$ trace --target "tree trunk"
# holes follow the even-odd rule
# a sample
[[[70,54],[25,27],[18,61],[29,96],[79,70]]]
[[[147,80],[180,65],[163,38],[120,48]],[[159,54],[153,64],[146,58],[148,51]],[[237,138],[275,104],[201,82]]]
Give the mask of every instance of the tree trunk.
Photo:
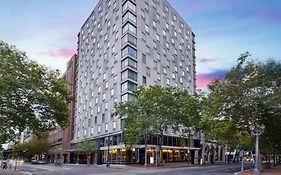
[[[90,164],[90,155],[89,154],[85,155],[87,156],[87,166],[91,165]]]

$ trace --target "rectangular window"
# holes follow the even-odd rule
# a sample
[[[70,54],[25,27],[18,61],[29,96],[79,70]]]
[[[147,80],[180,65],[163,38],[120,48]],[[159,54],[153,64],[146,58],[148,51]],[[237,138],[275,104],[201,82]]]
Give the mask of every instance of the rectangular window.
[[[123,12],[124,12],[128,9],[133,10],[131,11],[136,12],[136,5],[132,3],[132,2],[128,0],[123,6]]]
[[[146,63],[146,55],[144,54],[142,54],[142,61],[145,65]]]
[[[137,51],[133,48],[130,46],[126,46],[122,51],[122,57],[128,56],[132,56],[131,57],[136,59],[137,57]]]
[[[128,67],[130,67],[134,69],[137,69],[137,62],[129,58],[128,58],[124,60],[123,60],[121,64],[122,68],[122,69]]]
[[[131,70],[127,70],[121,73],[121,77],[122,81],[127,79],[128,78],[132,80],[137,81],[137,73]]]
[[[147,77],[143,76],[143,84],[146,84],[147,83],[146,78]]]
[[[137,30],[135,26],[134,26],[130,23],[129,22],[124,26],[123,26],[122,30],[123,34],[127,33],[131,33],[135,35],[137,34]]]
[[[129,11],[127,12],[126,13],[123,17],[123,23],[128,20],[132,21],[132,22],[136,23],[136,16]]]
[[[128,33],[122,38],[122,41],[123,45],[129,43],[133,45],[133,46],[137,46],[137,41],[136,37],[135,37],[132,35]]]
[[[124,83],[121,85],[121,90],[122,92],[131,91],[133,92],[137,90],[137,84],[133,83],[129,81]]]

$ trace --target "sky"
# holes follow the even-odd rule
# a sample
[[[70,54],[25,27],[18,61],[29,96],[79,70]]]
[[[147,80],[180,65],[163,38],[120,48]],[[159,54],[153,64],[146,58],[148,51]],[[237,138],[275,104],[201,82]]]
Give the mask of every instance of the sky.
[[[236,61],[240,54],[249,51],[254,59],[263,60],[270,58],[281,60],[281,0],[167,0],[171,4],[192,28],[196,36],[197,87],[205,90],[207,85],[215,79],[221,77],[232,67],[236,64]],[[77,35],[82,25],[91,13],[97,3],[97,0],[0,0],[0,39],[13,45],[16,45],[18,49],[26,52],[30,59],[36,60],[39,63],[55,69],[60,69],[63,73],[66,69],[66,63],[76,51],[77,47]]]

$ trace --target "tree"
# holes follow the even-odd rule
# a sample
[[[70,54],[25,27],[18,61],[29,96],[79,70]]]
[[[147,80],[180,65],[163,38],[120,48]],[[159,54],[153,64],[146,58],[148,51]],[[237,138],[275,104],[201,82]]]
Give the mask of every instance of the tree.
[[[91,154],[96,152],[97,150],[97,143],[95,141],[89,140],[85,140],[87,141],[84,141],[78,144],[76,147],[79,153],[80,152],[86,154],[87,160],[87,165],[91,164],[90,163],[90,158]]]
[[[14,145],[13,150],[16,155],[31,160],[32,157],[36,156],[40,159],[42,159],[43,155],[45,156],[48,152],[49,148],[48,139],[48,134],[49,133],[46,132],[38,134],[38,136],[33,136],[33,138],[29,141],[19,144]]]
[[[67,89],[67,82],[61,78],[59,71],[55,71],[40,65],[28,59],[25,53],[18,50],[13,46],[11,46],[1,41],[0,44],[0,90],[1,88],[0,95],[0,140],[5,141],[9,139],[15,139],[15,135],[27,128],[35,133],[41,133],[41,132],[55,129],[59,125],[63,127],[68,123],[68,103],[73,99]]]
[[[264,62],[260,62],[249,60],[250,56],[250,53],[244,53],[238,59],[238,64],[229,71],[225,76],[225,77],[212,83],[209,87],[210,92],[207,99],[206,105],[203,111],[202,123],[207,122],[202,126],[207,126],[205,130],[207,134],[213,136],[213,139],[220,140],[236,144],[244,141],[247,145],[250,133],[250,126],[257,126],[266,125],[266,132],[273,130],[279,133],[280,127],[273,127],[272,122],[280,120],[281,86],[280,76],[281,74],[281,64],[271,59]],[[280,135],[276,137],[275,133],[272,136],[268,135],[271,139],[280,140]],[[237,135],[244,140],[235,139],[234,139]],[[244,135],[248,132],[247,136]]]
[[[167,129],[173,129],[174,131],[178,131],[181,129],[187,128],[191,131],[194,127],[195,123],[199,118],[199,103],[197,98],[188,94],[188,92],[175,89],[168,87],[152,86],[148,88],[141,87],[134,93],[136,100],[118,104],[116,107],[116,112],[115,114],[120,116],[125,119],[124,138],[127,145],[131,146],[138,143],[143,139],[145,134],[153,135],[157,137],[158,144],[160,148],[160,156],[162,159],[162,151],[161,147],[163,144],[163,140],[164,134]]]

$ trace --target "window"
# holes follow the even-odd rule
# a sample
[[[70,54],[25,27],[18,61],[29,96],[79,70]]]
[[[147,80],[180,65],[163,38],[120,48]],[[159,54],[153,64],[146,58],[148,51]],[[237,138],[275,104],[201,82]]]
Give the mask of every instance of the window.
[[[156,18],[159,22],[160,20],[160,16],[157,12],[156,17]]]
[[[160,41],[160,37],[159,34],[156,34],[156,37],[157,41]]]
[[[122,81],[127,79],[128,78],[132,80],[137,81],[137,73],[131,70],[127,70],[121,73],[121,77]]]
[[[142,61],[145,65],[146,63],[146,55],[144,54],[142,54]]]
[[[106,122],[105,121],[105,114],[102,114],[102,123]]]
[[[167,31],[163,30],[163,36],[166,37],[166,32]]]
[[[137,58],[137,51],[133,48],[130,46],[126,46],[122,51],[122,57],[129,56],[134,57],[132,58]]]
[[[127,1],[123,6],[123,12],[124,12],[128,9],[133,10],[131,11],[136,12],[136,8],[135,3],[134,5],[131,1]]]
[[[146,35],[143,31],[142,34],[142,40],[146,41]]]
[[[124,26],[123,26],[122,30],[123,34],[127,33],[131,33],[136,35],[137,34],[137,30],[135,26],[134,26],[130,23],[128,23]]]
[[[117,122],[113,121],[113,130],[117,129],[116,128],[116,123]]]
[[[150,68],[147,67],[146,70],[146,74],[149,78],[150,76]]]
[[[167,85],[170,85],[170,80],[171,79],[167,78],[167,83],[166,81]]]
[[[156,59],[160,61],[161,57],[161,56],[158,52],[156,58]]]
[[[100,110],[100,106],[97,106],[97,111],[99,114]]]
[[[131,101],[135,101],[136,100],[136,96],[135,96],[131,94],[125,94],[121,96],[121,102]]]
[[[180,83],[182,84],[183,83],[183,79],[181,77],[180,79]]]
[[[128,58],[124,60],[123,60],[121,64],[122,69],[128,67],[130,67],[134,69],[137,69],[137,62],[129,58]]]
[[[128,33],[128,34],[125,35],[122,39],[122,43],[125,44],[129,43],[135,46],[137,46],[137,41],[136,37],[135,37],[132,35]]]
[[[141,16],[144,20],[145,16],[145,12],[142,8],[141,10]]]
[[[114,94],[114,89],[111,89],[111,96],[115,95]]]
[[[132,21],[132,22],[136,23],[136,16],[134,15],[129,11],[123,16],[123,22],[127,21],[128,20]]]
[[[131,91],[133,92],[137,90],[137,84],[133,83],[129,81],[124,83],[121,85],[121,90],[122,92]]]
[[[84,129],[84,138],[87,134],[87,131],[88,130]]]
[[[105,100],[106,96],[105,92],[102,96],[102,100]]]
[[[98,125],[98,133],[102,132],[101,131],[101,127],[102,126]]]
[[[105,106],[105,110],[109,109],[108,108],[108,103],[106,101]]]
[[[144,75],[142,79],[144,85],[145,84],[147,83],[146,78]]]
[[[165,66],[163,69],[163,73],[166,74],[167,74],[167,68]]]
[[[90,132],[92,136],[94,132],[94,128],[92,127],[91,127],[91,131]]]
[[[107,133],[108,129],[108,123],[106,123],[105,126],[105,130]]]
[[[156,30],[157,26],[157,24],[154,20],[153,22],[153,26]]]
[[[105,89],[109,88],[108,87],[108,82],[106,82],[105,85]]]
[[[145,30],[148,34],[149,32],[149,27],[146,23],[145,28]]]

